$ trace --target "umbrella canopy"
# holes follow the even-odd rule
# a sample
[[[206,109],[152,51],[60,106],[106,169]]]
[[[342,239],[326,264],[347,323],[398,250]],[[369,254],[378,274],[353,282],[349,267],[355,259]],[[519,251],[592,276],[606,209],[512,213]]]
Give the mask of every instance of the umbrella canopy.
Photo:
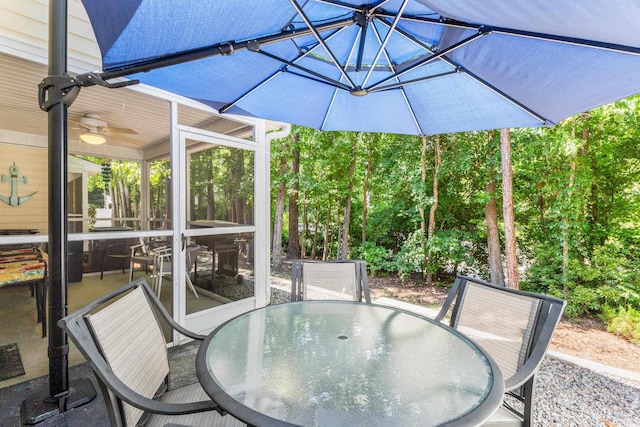
[[[326,130],[351,130],[424,135],[471,130],[552,125],[571,115],[640,92],[640,3],[632,1],[535,0],[524,2],[508,2],[501,0],[381,0],[365,3],[361,0],[269,0],[251,1],[229,0],[178,0],[167,2],[152,0],[83,0],[102,52],[104,78],[125,76],[205,103],[224,113],[244,114]]]

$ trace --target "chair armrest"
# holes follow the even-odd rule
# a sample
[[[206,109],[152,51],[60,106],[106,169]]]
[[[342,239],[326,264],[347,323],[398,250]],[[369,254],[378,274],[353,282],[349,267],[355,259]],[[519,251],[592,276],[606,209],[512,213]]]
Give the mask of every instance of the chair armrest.
[[[131,254],[132,257],[135,256],[136,253],[139,248],[143,248],[146,246],[144,245],[140,243],[141,244],[138,244],[130,246]]]
[[[215,410],[221,413],[223,412],[213,400],[200,401],[185,403],[169,403],[147,398],[139,394],[130,388],[115,376],[108,364],[105,362],[101,365],[94,360],[89,363],[94,367],[94,371],[111,391],[124,401],[139,409],[157,414],[172,415],[190,414],[200,412]]]
[[[544,358],[551,343],[551,339],[554,332],[560,319],[565,303],[561,305],[551,304],[547,318],[552,320],[545,322],[540,332],[540,336],[530,354],[527,360],[513,376],[505,381],[505,391],[510,391],[520,387],[530,379],[537,371]]]
[[[445,316],[449,310],[450,307],[456,297],[458,293],[458,289],[463,279],[458,276],[455,280],[453,284],[441,309],[434,319],[435,321],[440,322]]]
[[[144,281],[142,285],[145,289],[145,293],[150,300],[154,307],[157,311],[162,317],[164,321],[170,325],[174,330],[176,330],[183,335],[193,339],[203,341],[206,337],[206,336],[195,333],[185,328],[177,323],[167,311],[164,306],[160,301],[156,294],[150,289],[148,284]]]
[[[82,316],[71,317],[58,320],[58,326],[65,330],[70,338],[89,362],[94,372],[109,390],[116,394],[119,398],[137,408],[154,413],[169,415],[194,413],[212,410],[220,410],[212,400],[184,403],[167,403],[147,398],[139,394],[124,383],[117,377],[96,346],[95,342],[89,336],[88,330]]]

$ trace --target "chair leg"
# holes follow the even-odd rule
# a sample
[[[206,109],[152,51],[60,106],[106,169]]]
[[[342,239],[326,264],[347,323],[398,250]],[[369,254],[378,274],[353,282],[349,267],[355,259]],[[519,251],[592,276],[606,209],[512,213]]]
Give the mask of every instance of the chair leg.
[[[129,273],[129,282],[132,282],[133,280],[134,263],[132,259],[130,262]]]
[[[155,281],[155,291],[158,297],[159,299],[160,297],[161,292],[162,280],[163,278],[161,274],[156,274]]]
[[[186,281],[191,290],[194,294],[197,300],[199,297],[191,280],[188,273],[186,275]]]
[[[103,276],[105,264],[105,258],[106,258],[103,254],[101,266],[101,271],[100,280],[103,280]]]

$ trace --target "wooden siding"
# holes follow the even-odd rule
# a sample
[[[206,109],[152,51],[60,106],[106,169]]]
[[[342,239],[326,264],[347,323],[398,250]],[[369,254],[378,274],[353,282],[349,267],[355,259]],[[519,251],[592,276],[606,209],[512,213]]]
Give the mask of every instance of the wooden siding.
[[[18,206],[12,206],[0,201],[0,229],[38,229],[42,235],[48,232],[48,157],[47,150],[42,148],[29,147],[0,143],[0,174],[10,178],[10,168],[14,163],[19,169],[18,178],[27,177],[27,184],[19,182],[17,186],[18,197],[36,192],[29,200]],[[0,182],[0,195],[10,197],[12,189],[11,181]]]

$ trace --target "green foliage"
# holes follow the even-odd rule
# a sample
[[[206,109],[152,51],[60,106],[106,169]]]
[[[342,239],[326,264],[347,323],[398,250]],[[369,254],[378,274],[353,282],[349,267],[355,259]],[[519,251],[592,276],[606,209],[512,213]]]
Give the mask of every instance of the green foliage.
[[[565,310],[565,315],[570,318],[576,318],[581,315],[586,314],[591,314],[599,312],[602,310],[602,306],[601,297],[597,289],[583,286],[574,286],[570,291],[570,293],[567,298],[567,306]]]
[[[397,274],[401,277],[408,277],[416,273],[422,274],[428,271],[437,274],[444,272],[456,272],[459,265],[464,263],[468,265],[473,264],[467,233],[454,230],[437,231],[430,242],[425,239],[421,230],[417,230],[406,239],[398,252],[386,262],[386,268],[388,272]],[[430,250],[431,256],[428,256]]]
[[[354,249],[351,254],[353,259],[362,259],[366,261],[367,267],[371,274],[376,275],[390,271],[392,267],[390,251],[384,247],[375,245],[373,242],[366,242]]]
[[[636,344],[640,344],[640,311],[629,306],[621,306],[617,308],[613,308],[609,306],[604,306],[602,318],[607,325],[607,329],[608,331],[625,338]]]
[[[337,132],[320,132],[294,126],[301,152],[299,175],[280,171],[281,159],[285,158],[290,167],[290,138],[272,143],[273,200],[282,181],[291,194],[291,183],[299,183],[300,222],[328,229],[331,256],[337,253],[338,239],[343,226],[346,200],[351,196],[349,239],[351,256],[365,259],[373,272],[397,273],[403,276],[430,272],[436,275],[451,274],[464,265],[482,273],[488,271],[485,207],[490,198],[486,185],[495,182],[497,210],[502,210],[499,138],[497,131],[468,132],[427,137],[424,159],[422,153],[423,139],[414,136]],[[572,317],[601,312],[604,306],[640,308],[640,175],[640,97],[636,96],[567,119],[552,128],[519,129],[512,132],[512,157],[514,177],[514,205],[519,262],[522,267],[521,288],[556,295],[568,300],[567,314]],[[441,148],[442,160],[438,174],[438,199],[434,237],[428,244],[420,229],[436,200],[433,190],[435,143],[437,137]],[[355,168],[351,191],[347,171],[355,154]],[[316,250],[324,243],[319,239]]]

